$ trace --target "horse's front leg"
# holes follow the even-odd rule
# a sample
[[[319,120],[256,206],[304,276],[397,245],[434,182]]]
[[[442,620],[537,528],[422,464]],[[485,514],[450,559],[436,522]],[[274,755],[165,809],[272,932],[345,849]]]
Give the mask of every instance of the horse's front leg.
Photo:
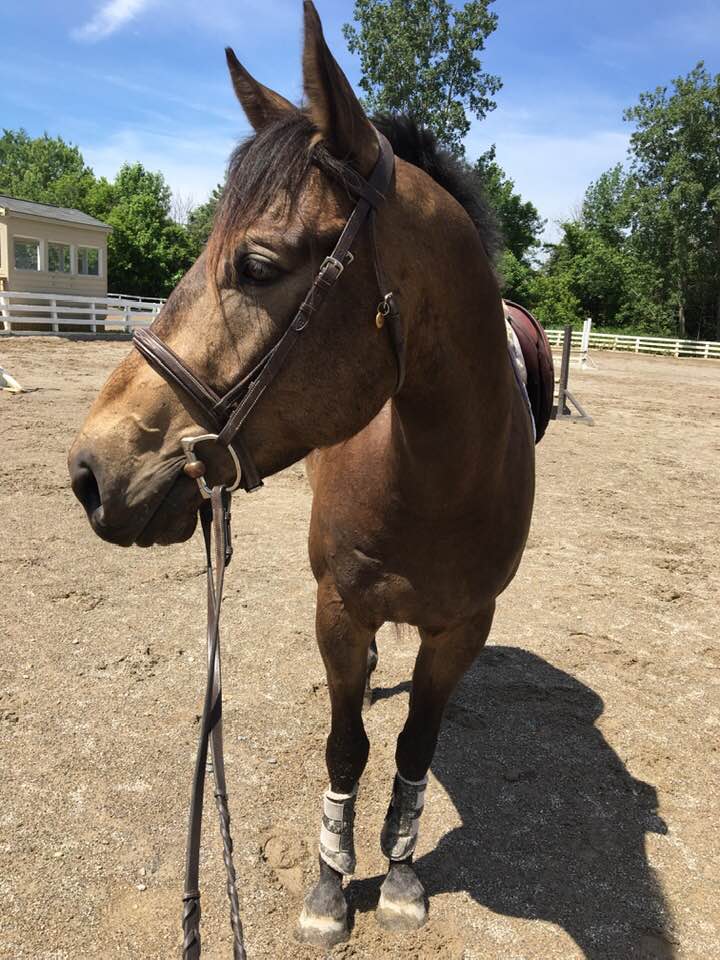
[[[435,749],[445,706],[455,686],[482,648],[488,636],[494,612],[494,605],[471,622],[434,634],[421,630],[421,644],[414,669],[408,717],[397,743],[396,756],[397,771],[393,787],[392,798],[381,836],[381,847],[389,862],[388,872],[382,886],[376,916],[379,923],[388,929],[399,931],[413,930],[423,925],[428,917],[425,892],[413,866],[413,857],[418,837],[419,822],[424,806],[427,775]]]
[[[318,588],[316,623],[317,639],[326,668],[331,706],[331,728],[326,747],[326,760],[330,786],[324,797],[319,851],[320,880],[306,898],[297,929],[297,939],[327,948],[348,938],[347,906],[342,887],[343,876],[352,874],[356,866],[353,834],[355,803],[358,783],[367,762],[369,746],[362,719],[362,710],[368,672],[368,651],[375,634],[349,616],[331,580],[322,580]]]

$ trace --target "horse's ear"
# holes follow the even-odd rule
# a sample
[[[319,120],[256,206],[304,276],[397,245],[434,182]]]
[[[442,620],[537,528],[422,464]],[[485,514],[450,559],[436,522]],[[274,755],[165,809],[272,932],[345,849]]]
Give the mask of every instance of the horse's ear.
[[[296,107],[279,94],[264,86],[254,79],[238,60],[232,48],[227,47],[225,51],[229,70],[235,93],[253,129],[257,132],[270,123],[286,115],[290,111],[296,111]]]
[[[367,176],[376,162],[379,150],[376,134],[350,84],[335,60],[325,41],[320,19],[311,0],[304,0],[304,44],[303,63],[304,87],[311,119],[320,132],[332,154],[340,159],[347,160],[362,174]]]

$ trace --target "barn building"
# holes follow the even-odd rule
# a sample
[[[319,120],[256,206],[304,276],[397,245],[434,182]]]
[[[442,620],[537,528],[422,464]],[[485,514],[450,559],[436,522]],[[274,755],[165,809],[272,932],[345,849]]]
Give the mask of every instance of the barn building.
[[[107,239],[112,227],[78,210],[23,200],[0,194],[0,290],[92,297],[105,297],[107,293]]]

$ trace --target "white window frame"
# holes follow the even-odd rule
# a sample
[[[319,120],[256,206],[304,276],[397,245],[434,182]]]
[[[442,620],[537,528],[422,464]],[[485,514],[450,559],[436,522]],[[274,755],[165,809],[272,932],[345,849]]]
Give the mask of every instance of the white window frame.
[[[22,272],[32,273],[43,272],[44,262],[44,247],[43,240],[38,237],[23,235],[13,235],[12,240],[12,261],[13,269]],[[15,251],[15,244],[17,241],[24,242],[32,242],[36,243],[38,247],[37,268],[17,267]]]
[[[97,279],[103,277],[103,252],[101,247],[96,246],[89,244],[77,244],[75,248],[75,261],[76,271],[78,276],[87,277]],[[98,274],[84,273],[80,273],[80,263],[81,261],[80,250],[96,250],[98,257]]]
[[[72,244],[66,242],[53,240],[47,240],[46,245],[47,257],[46,272],[63,275],[72,275],[73,271],[73,251]],[[69,255],[69,268],[67,271],[63,270],[50,270],[49,261],[50,247],[54,246],[67,248]]]

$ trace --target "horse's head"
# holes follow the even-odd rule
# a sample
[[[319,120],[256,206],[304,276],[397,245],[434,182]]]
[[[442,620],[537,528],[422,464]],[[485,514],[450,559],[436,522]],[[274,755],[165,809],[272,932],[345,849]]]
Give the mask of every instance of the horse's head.
[[[232,156],[226,187],[207,248],[173,292],[152,329],[206,385],[221,396],[253,369],[288,327],[326,255],[331,252],[358,198],[352,189],[353,175],[369,176],[379,155],[377,135],[325,42],[314,5],[306,1],[303,67],[307,107],[302,111],[252,78],[228,49],[227,56],[234,89],[256,134]],[[213,428],[182,392],[166,382],[134,349],[112,374],[96,400],[70,452],[69,465],[75,493],[84,505],[94,530],[105,539],[125,545],[175,542],[188,538],[194,529],[199,501],[198,487],[182,470],[181,437]],[[243,427],[243,440],[262,476],[282,469],[317,447],[334,444],[354,434],[372,419],[393,391],[397,376],[396,358],[386,331],[375,326],[378,290],[369,229],[365,226],[353,245],[354,263],[334,286],[296,348]],[[396,294],[404,272],[394,234],[408,231],[394,181],[377,219],[377,247]],[[227,453],[209,445],[202,453],[214,482],[230,482],[234,475]]]

